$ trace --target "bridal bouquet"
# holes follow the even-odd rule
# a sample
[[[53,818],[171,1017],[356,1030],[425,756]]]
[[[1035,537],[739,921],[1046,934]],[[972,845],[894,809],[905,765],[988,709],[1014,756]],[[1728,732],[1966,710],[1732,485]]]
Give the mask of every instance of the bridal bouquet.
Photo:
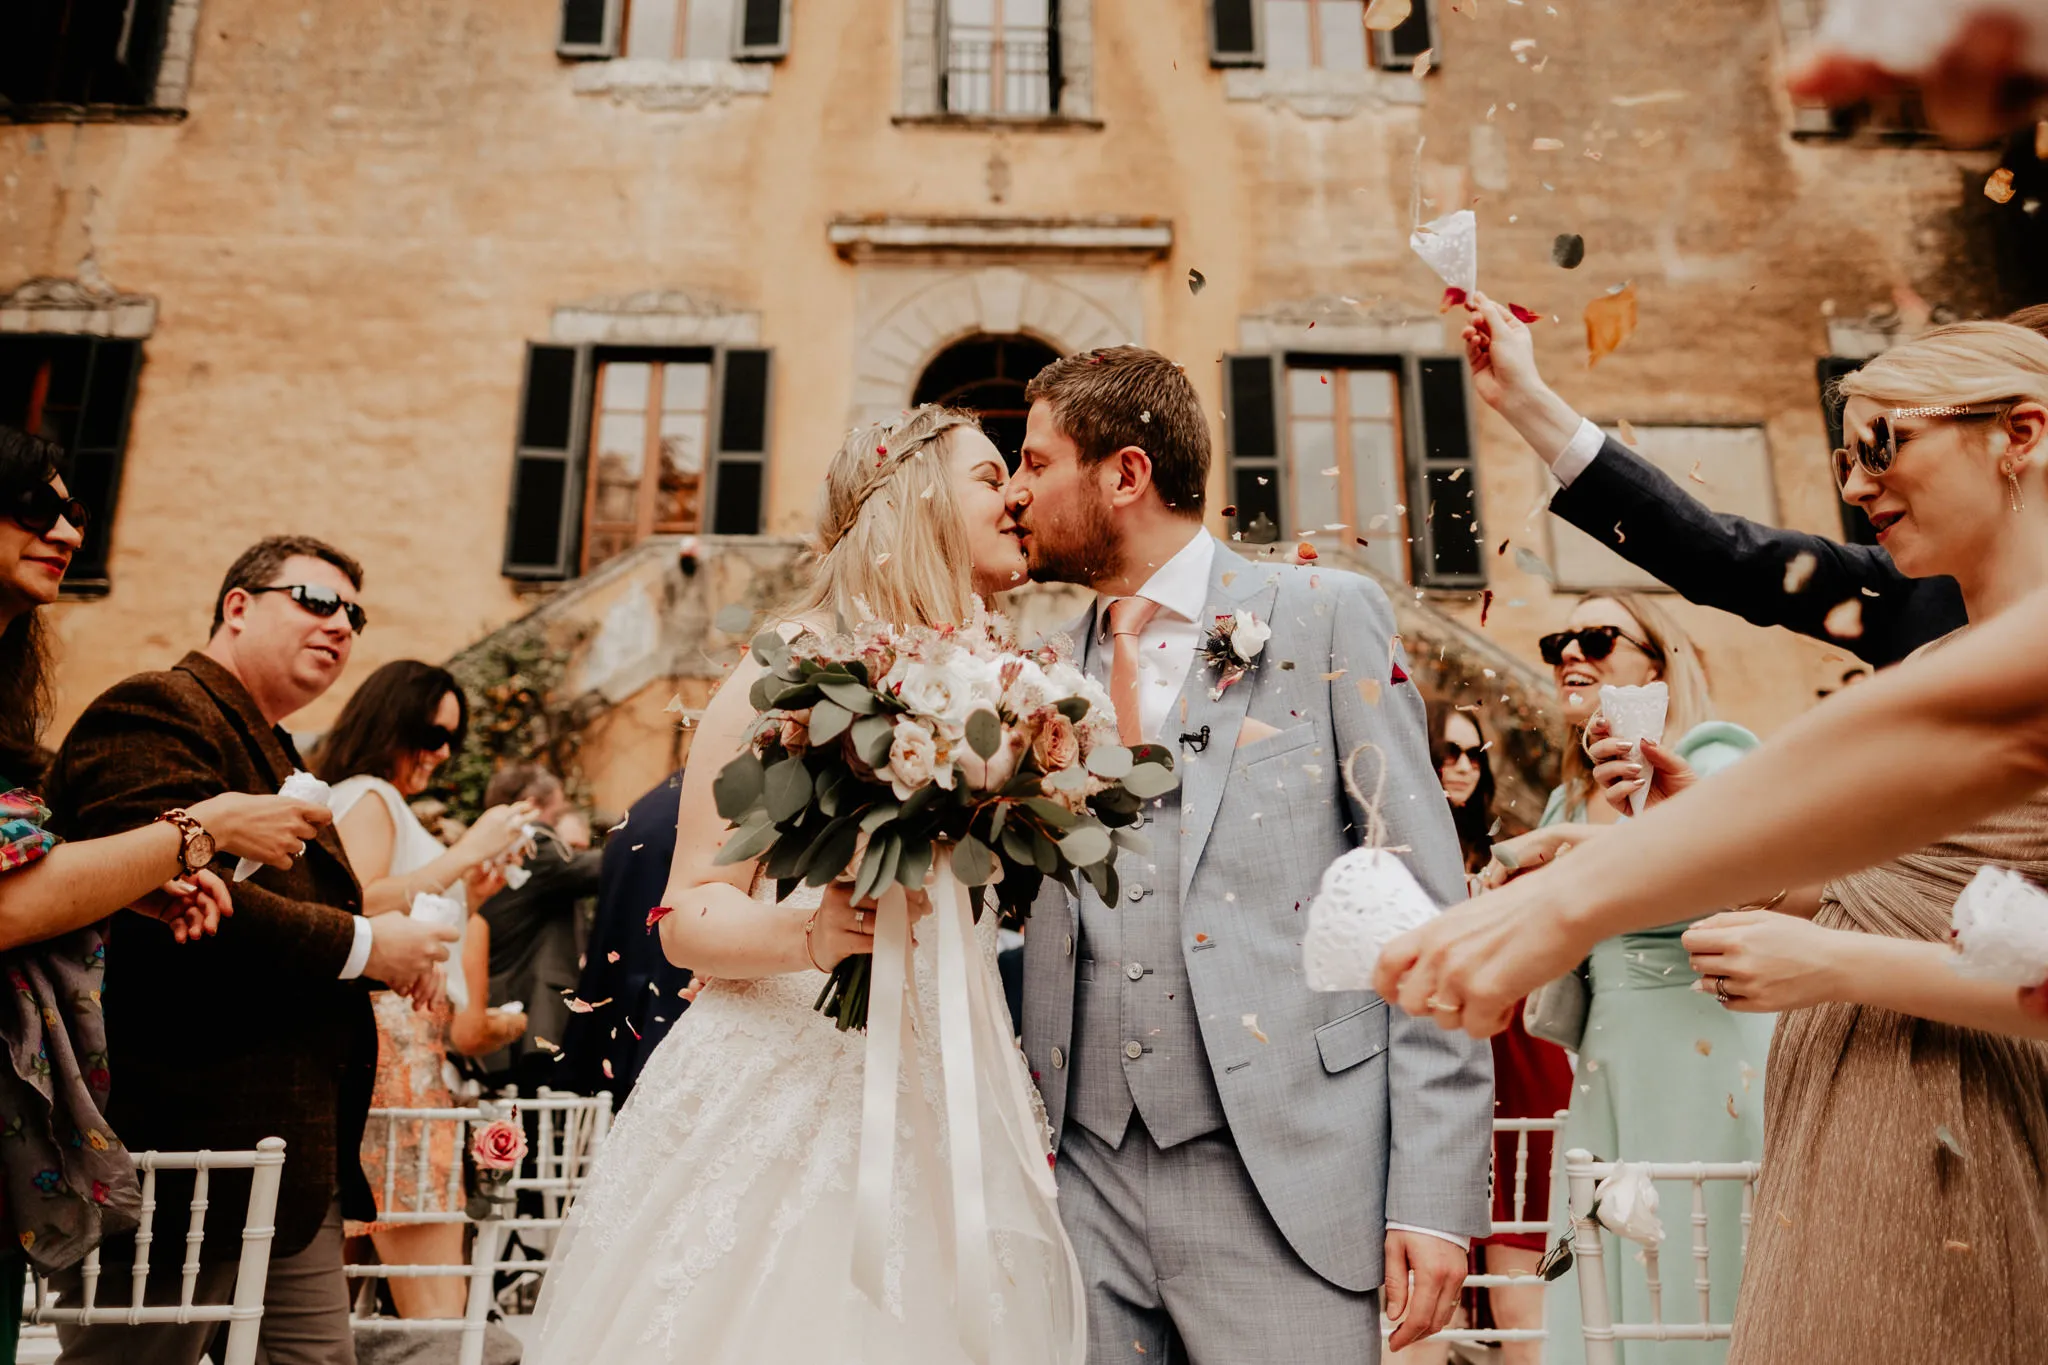
[[[717,858],[724,865],[759,858],[782,899],[801,882],[820,887],[851,872],[855,900],[877,897],[893,883],[919,890],[942,855],[961,886],[995,888],[999,907],[1013,917],[1026,914],[1046,876],[1077,893],[1077,874],[1113,905],[1118,897],[1115,849],[1145,847],[1132,825],[1144,801],[1172,789],[1177,781],[1165,746],[1122,747],[1108,695],[1055,647],[1021,650],[1006,619],[984,612],[965,627],[940,629],[869,624],[837,636],[760,634],[752,643],[753,656],[766,670],[750,696],[759,716],[750,744],[713,781],[717,810],[735,829]],[[865,1027],[871,957],[859,954],[838,965],[816,1003],[844,1029]]]

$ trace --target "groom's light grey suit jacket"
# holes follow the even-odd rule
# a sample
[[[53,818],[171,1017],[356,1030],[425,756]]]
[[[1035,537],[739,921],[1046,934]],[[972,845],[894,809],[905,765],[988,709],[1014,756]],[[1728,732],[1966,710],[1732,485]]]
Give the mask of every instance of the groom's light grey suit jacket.
[[[1317,993],[1304,984],[1301,952],[1308,904],[1328,863],[1365,840],[1365,814],[1347,793],[1339,769],[1361,743],[1378,747],[1390,765],[1382,807],[1389,846],[1406,847],[1405,862],[1439,905],[1465,897],[1459,847],[1428,749],[1424,703],[1412,683],[1392,681],[1398,654],[1392,609],[1375,583],[1347,572],[1248,561],[1217,543],[1201,631],[1205,638],[1216,616],[1249,608],[1273,633],[1249,674],[1213,701],[1214,672],[1197,653],[1160,740],[1210,728],[1206,750],[1176,744],[1180,791],[1179,940],[1206,1058],[1233,1139],[1265,1206],[1305,1264],[1330,1282],[1357,1292],[1379,1285],[1387,1221],[1476,1237],[1488,1232],[1492,1075],[1488,1045],[1407,1016],[1369,992]],[[1057,1135],[1068,1111],[1080,916],[1072,897],[1049,882],[1026,933],[1024,1044]],[[1359,787],[1371,797],[1379,765],[1368,753],[1355,764]],[[1247,716],[1279,731],[1237,748]],[[1097,625],[1093,608],[1069,630],[1084,641]]]

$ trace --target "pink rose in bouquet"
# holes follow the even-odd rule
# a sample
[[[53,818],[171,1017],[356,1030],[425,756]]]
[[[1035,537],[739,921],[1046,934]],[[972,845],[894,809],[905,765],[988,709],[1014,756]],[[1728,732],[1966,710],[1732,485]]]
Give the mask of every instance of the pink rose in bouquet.
[[[509,1119],[494,1119],[476,1132],[472,1141],[472,1156],[479,1169],[486,1171],[516,1171],[529,1151],[523,1126]]]

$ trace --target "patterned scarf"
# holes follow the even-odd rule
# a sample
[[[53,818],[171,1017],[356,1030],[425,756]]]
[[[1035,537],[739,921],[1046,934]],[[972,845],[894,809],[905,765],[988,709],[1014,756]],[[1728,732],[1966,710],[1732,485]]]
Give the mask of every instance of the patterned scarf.
[[[106,926],[104,922],[0,953],[8,994],[0,1006],[0,1036],[12,1065],[0,1069],[0,1227],[13,1236],[37,1270],[46,1274],[77,1264],[105,1235],[133,1229],[139,1218],[140,1192],[131,1159],[104,1119],[109,1084],[105,1022],[101,1006]],[[50,814],[34,794],[10,786],[0,790],[0,877],[37,861],[59,842],[45,827]]]

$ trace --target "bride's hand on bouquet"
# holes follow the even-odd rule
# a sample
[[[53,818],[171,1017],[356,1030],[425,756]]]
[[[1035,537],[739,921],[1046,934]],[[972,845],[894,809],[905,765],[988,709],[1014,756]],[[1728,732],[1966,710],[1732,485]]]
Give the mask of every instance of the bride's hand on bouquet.
[[[811,923],[808,948],[814,967],[829,972],[847,957],[872,952],[878,906],[873,898],[854,903],[852,883],[836,881],[827,886],[823,900]],[[914,942],[916,924],[930,912],[930,901],[922,890],[906,891],[906,908]]]
[[[1537,829],[1493,844],[1491,859],[1476,877],[1481,891],[1497,889],[1515,878],[1549,864],[1566,852],[1599,832],[1596,827],[1581,823],[1562,823]]]
[[[1656,805],[1693,785],[1698,778],[1691,766],[1654,740],[1642,740],[1640,760],[1631,750],[1632,746],[1610,734],[1604,716],[1596,715],[1587,725],[1584,741],[1586,752],[1595,765],[1592,775],[1610,805],[1623,814],[1633,814],[1631,796],[1647,787],[1649,795],[1646,805]]]

